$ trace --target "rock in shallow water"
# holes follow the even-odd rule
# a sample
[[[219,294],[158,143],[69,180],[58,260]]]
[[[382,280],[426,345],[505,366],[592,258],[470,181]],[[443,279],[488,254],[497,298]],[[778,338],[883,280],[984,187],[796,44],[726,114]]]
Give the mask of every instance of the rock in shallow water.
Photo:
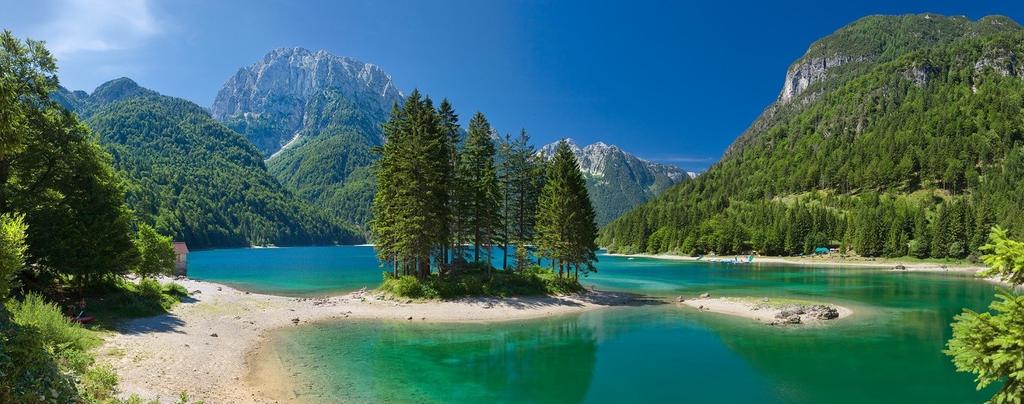
[[[839,317],[838,310],[834,307],[829,306],[825,305],[813,305],[808,312],[809,315],[816,319],[823,320],[831,320]]]

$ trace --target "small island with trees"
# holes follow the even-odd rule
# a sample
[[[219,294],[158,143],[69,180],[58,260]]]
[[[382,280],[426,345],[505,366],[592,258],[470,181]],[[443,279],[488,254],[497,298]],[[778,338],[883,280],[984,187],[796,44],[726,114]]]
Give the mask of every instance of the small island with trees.
[[[396,296],[414,298],[451,298],[469,296],[509,296],[578,293],[584,291],[577,279],[595,270],[597,229],[594,212],[577,159],[563,140],[550,158],[536,153],[524,129],[517,138],[495,145],[497,136],[482,113],[477,112],[470,121],[464,140],[455,111],[446,99],[435,108],[431,99],[414,90],[402,106],[395,105],[384,129],[388,142],[377,150],[381,156],[376,165],[377,191],[374,199],[371,230],[379,260],[392,265],[380,289]],[[493,251],[501,250],[501,268],[493,267]]]

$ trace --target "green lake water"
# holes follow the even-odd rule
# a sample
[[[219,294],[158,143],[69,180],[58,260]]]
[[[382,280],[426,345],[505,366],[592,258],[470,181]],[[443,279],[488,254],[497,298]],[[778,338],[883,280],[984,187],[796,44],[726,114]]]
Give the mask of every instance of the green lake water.
[[[730,265],[600,256],[599,271],[584,281],[601,289],[668,297],[709,292],[717,296],[793,297],[835,303],[854,309],[855,315],[828,325],[776,328],[743,319],[697,311],[672,304],[613,308],[547,319],[490,324],[429,324],[409,322],[339,321],[281,330],[271,339],[293,378],[295,392],[313,401],[398,402],[625,402],[968,403],[984,401],[993,391],[976,392],[970,375],[956,372],[941,350],[950,335],[949,322],[964,307],[982,311],[993,297],[995,286],[960,274],[898,273],[875,269],[825,268],[761,265]],[[190,272],[194,277],[228,283],[255,291],[290,294],[327,294],[376,285],[381,276],[370,247],[328,247],[205,251],[190,255]]]

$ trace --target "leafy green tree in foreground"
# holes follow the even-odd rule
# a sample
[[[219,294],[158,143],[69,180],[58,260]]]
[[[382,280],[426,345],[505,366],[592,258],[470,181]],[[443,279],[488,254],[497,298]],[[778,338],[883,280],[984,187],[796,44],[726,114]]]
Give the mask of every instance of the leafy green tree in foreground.
[[[948,343],[946,352],[952,359],[958,370],[977,374],[976,380],[979,390],[1002,380],[1003,386],[991,400],[996,403],[1018,403],[1024,400],[1024,296],[1008,290],[1000,290],[997,294],[997,300],[990,305],[990,311],[982,313],[966,310],[957,316],[953,324],[953,337]],[[981,248],[988,254],[982,258],[989,268],[978,276],[994,276],[1005,280],[1015,287],[1024,284],[1024,243],[1010,239],[1005,229],[997,227],[991,231],[989,243]]]
[[[140,255],[140,261],[133,271],[138,275],[144,277],[151,277],[164,274],[171,274],[175,267],[175,256],[173,244],[171,237],[161,235],[152,227],[143,223],[139,227],[136,237],[133,241]]]
[[[99,147],[90,131],[72,114],[48,97],[57,89],[56,63],[40,42],[28,40],[23,43],[5,30],[0,36],[0,163],[0,214],[24,213],[28,249],[25,258],[34,270],[22,272],[22,277],[31,276],[42,282],[59,280],[82,286],[109,279],[110,275],[125,273],[137,261],[137,252],[131,242],[130,233],[131,215],[125,207],[122,180],[111,168],[110,156]]]
[[[539,198],[536,225],[537,237],[536,242],[540,255],[557,263],[560,277],[563,272],[575,269],[577,278],[579,270],[590,271],[594,270],[597,230],[595,215],[578,162],[564,139],[559,144],[549,165],[544,187]]]
[[[14,288],[17,274],[24,267],[24,254],[26,250],[25,239],[26,227],[22,216],[8,215],[0,216],[0,305],[9,295],[10,291]]]

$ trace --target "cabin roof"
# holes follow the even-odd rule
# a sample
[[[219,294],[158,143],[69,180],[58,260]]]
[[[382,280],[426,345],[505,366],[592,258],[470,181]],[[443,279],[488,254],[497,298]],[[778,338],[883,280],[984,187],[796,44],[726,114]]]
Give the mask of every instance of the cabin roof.
[[[174,250],[176,254],[187,254],[189,251],[185,242],[174,242],[173,244]]]

